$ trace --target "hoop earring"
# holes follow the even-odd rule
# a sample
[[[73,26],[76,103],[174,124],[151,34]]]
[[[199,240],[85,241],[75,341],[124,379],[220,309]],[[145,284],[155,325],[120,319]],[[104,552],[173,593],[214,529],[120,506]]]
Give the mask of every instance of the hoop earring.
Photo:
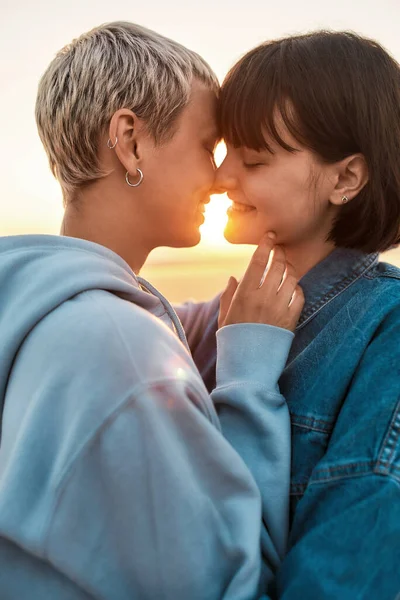
[[[107,143],[107,147],[110,149],[116,148],[115,147],[117,144],[118,140],[117,136],[115,142],[112,146],[111,141],[111,139],[108,139]]]
[[[138,168],[137,167],[137,172],[139,175],[139,180],[137,183],[133,184],[130,182],[129,177],[129,172],[127,171],[125,176],[126,182],[130,187],[137,187],[142,183],[144,176],[143,177],[143,172]]]
[[[348,197],[344,195],[341,200],[342,200],[342,204],[346,204],[349,200],[349,198]]]

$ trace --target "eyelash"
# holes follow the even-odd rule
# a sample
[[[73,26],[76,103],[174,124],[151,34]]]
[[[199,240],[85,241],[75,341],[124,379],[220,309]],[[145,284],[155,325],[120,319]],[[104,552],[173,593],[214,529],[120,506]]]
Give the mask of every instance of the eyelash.
[[[262,166],[262,163],[247,163],[243,162],[243,164],[244,168],[249,169],[251,169],[257,167]]]

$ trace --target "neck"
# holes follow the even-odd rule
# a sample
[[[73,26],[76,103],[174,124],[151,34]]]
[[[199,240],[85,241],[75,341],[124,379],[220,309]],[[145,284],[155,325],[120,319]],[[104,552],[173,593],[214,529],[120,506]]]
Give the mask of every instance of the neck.
[[[86,194],[80,196],[77,200],[69,202],[65,211],[60,233],[64,236],[74,237],[97,243],[111,250],[120,256],[136,274],[138,274],[152,249],[147,247],[143,240],[140,224],[132,223],[132,215],[127,218],[122,206],[119,212],[115,202],[115,198],[108,198],[103,195],[90,198]]]
[[[299,280],[316,265],[323,260],[334,250],[335,246],[332,242],[328,242],[320,240],[315,240],[292,246],[284,246],[287,259],[294,267]]]

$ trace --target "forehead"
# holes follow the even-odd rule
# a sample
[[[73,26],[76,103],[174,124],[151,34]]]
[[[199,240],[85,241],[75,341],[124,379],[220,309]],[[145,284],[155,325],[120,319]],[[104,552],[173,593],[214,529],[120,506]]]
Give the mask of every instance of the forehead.
[[[191,96],[189,102],[182,115],[181,125],[190,129],[204,132],[205,136],[214,137],[218,137],[217,118],[217,98],[215,93],[200,82],[194,81],[192,88]]]
[[[279,83],[279,78],[274,67],[274,60],[265,62],[262,55],[256,57],[255,65],[249,54],[250,59],[243,60],[236,65],[228,75],[222,86],[218,106],[218,122],[221,133],[225,140],[233,147],[247,147],[257,151],[266,150],[273,151],[277,144],[287,150],[293,152],[294,148],[284,140],[289,137],[293,140],[293,134],[298,128],[297,119],[292,101],[287,91]]]

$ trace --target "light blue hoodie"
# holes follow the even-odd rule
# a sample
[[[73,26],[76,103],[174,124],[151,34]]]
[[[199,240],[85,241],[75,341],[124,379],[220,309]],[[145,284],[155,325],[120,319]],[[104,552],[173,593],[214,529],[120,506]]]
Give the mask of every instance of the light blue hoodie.
[[[276,385],[293,337],[290,332],[264,325],[231,325],[218,332],[217,386],[210,398],[187,349],[182,327],[169,303],[150,286],[142,282],[119,256],[97,244],[75,239],[52,236],[21,236],[0,239],[0,395],[1,427],[0,468],[0,600],[64,600],[68,599],[137,600],[248,600],[260,597],[284,554],[287,528],[290,444],[288,411]]]

